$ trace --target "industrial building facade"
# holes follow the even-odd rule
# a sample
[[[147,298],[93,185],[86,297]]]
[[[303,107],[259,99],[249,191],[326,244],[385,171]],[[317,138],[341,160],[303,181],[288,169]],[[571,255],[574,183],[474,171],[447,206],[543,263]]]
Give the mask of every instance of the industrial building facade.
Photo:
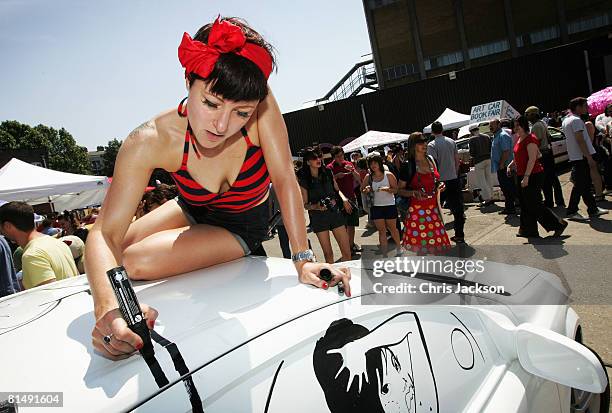
[[[505,99],[521,112],[529,105],[536,105],[546,112],[566,109],[570,98],[587,95],[612,83],[612,0],[363,0],[380,90],[284,114],[293,154],[315,141],[336,144],[348,138],[359,136],[369,130],[408,133],[421,129],[439,116],[446,107],[467,114],[473,105]]]
[[[606,34],[612,24],[612,0],[362,0],[379,83],[381,89],[405,84],[458,70],[467,69],[529,54]]]

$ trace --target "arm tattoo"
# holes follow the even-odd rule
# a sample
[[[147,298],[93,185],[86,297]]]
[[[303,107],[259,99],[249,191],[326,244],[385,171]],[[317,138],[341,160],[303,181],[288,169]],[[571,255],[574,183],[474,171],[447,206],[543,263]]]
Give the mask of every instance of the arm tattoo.
[[[128,136],[128,138],[133,137],[137,137],[140,133],[142,131],[149,129],[154,129],[155,127],[154,123],[152,121],[148,121],[143,123],[132,131]]]

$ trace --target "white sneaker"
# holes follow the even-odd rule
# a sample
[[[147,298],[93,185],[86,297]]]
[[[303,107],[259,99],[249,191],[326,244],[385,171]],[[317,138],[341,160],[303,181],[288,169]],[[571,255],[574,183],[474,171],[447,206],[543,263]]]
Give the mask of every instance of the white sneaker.
[[[566,216],[566,219],[570,220],[579,221],[585,221],[589,219],[585,217],[584,216],[577,212],[573,214],[571,214]]]
[[[609,211],[605,209],[601,208],[598,207],[596,212],[593,213],[589,213],[589,217],[594,218],[592,217],[597,217],[608,213]]]

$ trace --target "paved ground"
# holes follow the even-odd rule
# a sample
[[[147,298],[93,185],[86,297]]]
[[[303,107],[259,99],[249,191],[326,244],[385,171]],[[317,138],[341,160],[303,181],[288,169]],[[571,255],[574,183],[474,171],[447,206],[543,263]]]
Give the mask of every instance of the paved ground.
[[[570,222],[563,238],[555,240],[543,238],[529,241],[515,236],[519,222],[518,217],[509,218],[499,214],[502,203],[481,210],[476,204],[468,204],[466,211],[467,220],[465,230],[467,245],[465,252],[468,256],[487,256],[490,260],[514,264],[521,264],[545,270],[559,275],[567,287],[571,289],[574,302],[573,307],[580,316],[583,328],[584,342],[598,353],[608,365],[612,365],[612,269],[612,213],[586,223]],[[366,253],[377,248],[378,236],[376,232],[365,229],[367,217],[363,216],[356,234],[356,242],[364,247]],[[282,256],[277,238],[264,242],[264,246],[269,256]],[[567,203],[572,185],[569,181],[569,173],[564,173],[560,178]],[[315,235],[309,232],[309,238],[318,257],[323,255]],[[599,206],[612,210],[612,193]],[[340,255],[336,242],[332,241],[335,259],[339,259]],[[446,209],[444,219],[447,224],[452,223],[452,217]],[[585,206],[581,202],[581,214],[586,215]],[[540,227],[540,236],[546,236],[544,230]],[[564,210],[556,210],[563,217]],[[612,370],[608,367],[608,374],[612,376]]]

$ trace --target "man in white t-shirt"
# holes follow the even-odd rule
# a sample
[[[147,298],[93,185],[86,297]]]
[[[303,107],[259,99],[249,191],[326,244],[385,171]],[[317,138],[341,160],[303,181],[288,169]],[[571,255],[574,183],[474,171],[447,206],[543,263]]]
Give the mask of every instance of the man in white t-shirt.
[[[582,97],[571,99],[570,106],[571,113],[563,120],[562,127],[566,138],[569,160],[572,167],[572,176],[573,186],[567,210],[567,218],[575,220],[587,220],[578,211],[578,205],[581,197],[586,205],[588,214],[592,218],[607,213],[607,210],[597,207],[595,199],[591,190],[592,184],[590,169],[596,166],[595,161],[592,156],[595,152],[584,123],[579,116],[588,112],[588,108],[587,99]]]

